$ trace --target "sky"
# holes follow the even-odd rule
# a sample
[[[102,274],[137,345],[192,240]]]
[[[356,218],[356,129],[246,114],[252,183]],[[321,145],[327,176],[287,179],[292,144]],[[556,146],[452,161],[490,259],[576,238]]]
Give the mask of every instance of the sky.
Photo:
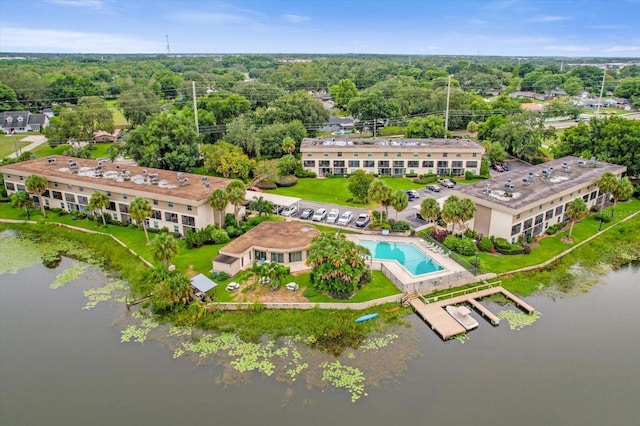
[[[429,55],[565,56],[578,57],[640,57],[640,0],[330,0],[0,0],[0,52],[59,53],[167,53],[167,36],[171,53],[286,53],[340,54],[351,53]]]

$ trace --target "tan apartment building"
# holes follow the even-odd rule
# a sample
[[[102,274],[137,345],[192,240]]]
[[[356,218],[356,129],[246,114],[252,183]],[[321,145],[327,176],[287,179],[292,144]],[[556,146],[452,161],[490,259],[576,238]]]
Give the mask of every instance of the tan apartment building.
[[[25,189],[25,183],[28,177],[33,174],[39,175],[48,180],[49,184],[42,197],[46,208],[59,208],[68,212],[88,210],[89,199],[96,190],[108,196],[110,202],[105,212],[114,220],[127,224],[132,221],[129,211],[129,203],[138,196],[148,200],[152,208],[152,216],[146,220],[148,227],[158,229],[165,227],[169,230],[183,235],[189,231],[194,231],[215,223],[220,215],[211,208],[207,201],[210,193],[217,188],[224,189],[231,180],[222,178],[134,166],[124,166],[105,161],[73,158],[64,156],[53,156],[8,165],[0,167],[8,194]],[[233,207],[228,204],[225,213],[233,213]],[[37,196],[33,200],[38,203]]]
[[[444,176],[463,176],[467,170],[479,175],[482,156],[485,150],[480,144],[468,139],[416,139],[394,138],[374,138],[370,139],[354,138],[320,137],[316,138],[305,138],[301,144],[302,164],[304,169],[316,173],[319,178],[330,174],[342,176],[353,173],[357,170],[363,170],[368,173],[383,176],[404,176],[408,174],[436,174]]]
[[[476,204],[476,214],[471,226],[477,232],[485,236],[505,237],[508,241],[515,242],[520,235],[535,236],[543,234],[549,226],[567,220],[565,212],[567,203],[577,198],[583,198],[589,208],[601,202],[602,198],[596,182],[604,172],[610,172],[619,177],[626,171],[626,167],[590,159],[590,160],[569,156],[541,164],[503,173],[491,179],[470,185],[458,185],[454,191],[457,196],[470,198]]]

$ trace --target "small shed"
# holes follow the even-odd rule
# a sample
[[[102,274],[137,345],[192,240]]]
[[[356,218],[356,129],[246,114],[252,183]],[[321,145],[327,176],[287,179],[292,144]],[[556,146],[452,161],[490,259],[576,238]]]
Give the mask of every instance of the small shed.
[[[217,287],[217,283],[216,283],[204,275],[202,274],[198,274],[190,280],[191,285],[200,292],[205,293],[213,288]]]

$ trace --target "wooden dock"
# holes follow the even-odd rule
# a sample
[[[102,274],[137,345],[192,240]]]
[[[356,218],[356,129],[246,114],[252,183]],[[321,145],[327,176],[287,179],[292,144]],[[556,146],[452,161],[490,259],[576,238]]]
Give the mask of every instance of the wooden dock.
[[[455,305],[463,303],[468,303],[494,326],[499,325],[500,319],[494,314],[481,304],[478,300],[488,296],[500,293],[529,314],[533,313],[535,309],[521,299],[511,293],[500,286],[487,288],[458,296],[452,297],[443,296],[424,299],[427,303],[423,302],[416,294],[407,295],[406,302],[411,305],[414,309],[429,325],[434,330],[445,340],[460,334],[466,333],[466,329],[448,314],[444,308],[449,305]]]

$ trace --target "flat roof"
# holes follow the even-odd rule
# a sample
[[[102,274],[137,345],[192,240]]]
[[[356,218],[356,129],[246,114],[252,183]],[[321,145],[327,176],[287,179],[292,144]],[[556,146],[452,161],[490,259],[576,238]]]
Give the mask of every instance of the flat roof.
[[[274,205],[288,207],[297,203],[302,200],[300,198],[287,196],[269,193],[250,190],[245,191],[245,199],[248,201],[252,201],[261,197],[265,200],[270,202],[274,204]]]
[[[54,182],[61,178],[75,180],[81,185],[85,183],[94,185],[99,184],[120,189],[124,191],[128,189],[192,200],[205,200],[214,189],[224,189],[232,181],[228,179],[138,166],[122,165],[108,161],[100,161],[92,159],[83,159],[56,155],[12,164],[0,167],[2,173],[38,174]],[[100,164],[102,168],[102,178],[95,170]],[[150,179],[150,175],[158,175],[153,184]],[[71,163],[75,163],[75,167],[70,167]]]
[[[203,274],[198,274],[190,280],[192,286],[202,292],[207,292],[213,288],[217,287],[217,283],[211,280]]]
[[[304,138],[301,144],[301,149],[314,147],[319,148],[321,147],[331,149],[363,149],[363,148],[379,150],[400,149],[432,148],[443,149],[460,149],[478,151],[484,152],[484,147],[471,139],[455,138],[408,138],[398,137],[392,138],[388,137],[382,138],[360,138],[338,137],[318,137],[316,138]]]
[[[458,184],[453,192],[497,204],[517,211],[546,199],[552,199],[557,194],[568,191],[575,187],[594,182],[605,172],[611,172],[617,175],[627,170],[625,166],[607,163],[593,159],[584,159],[571,156],[561,158],[537,165],[531,165],[515,171],[504,172],[489,179],[469,185]],[[510,191],[506,191],[506,185],[514,185]]]
[[[251,247],[257,247],[275,250],[281,250],[302,249],[308,246],[313,238],[320,233],[318,229],[308,223],[295,220],[294,221],[276,222],[263,222],[231,242],[220,250],[220,254],[231,255],[235,254],[239,255],[243,253]]]

